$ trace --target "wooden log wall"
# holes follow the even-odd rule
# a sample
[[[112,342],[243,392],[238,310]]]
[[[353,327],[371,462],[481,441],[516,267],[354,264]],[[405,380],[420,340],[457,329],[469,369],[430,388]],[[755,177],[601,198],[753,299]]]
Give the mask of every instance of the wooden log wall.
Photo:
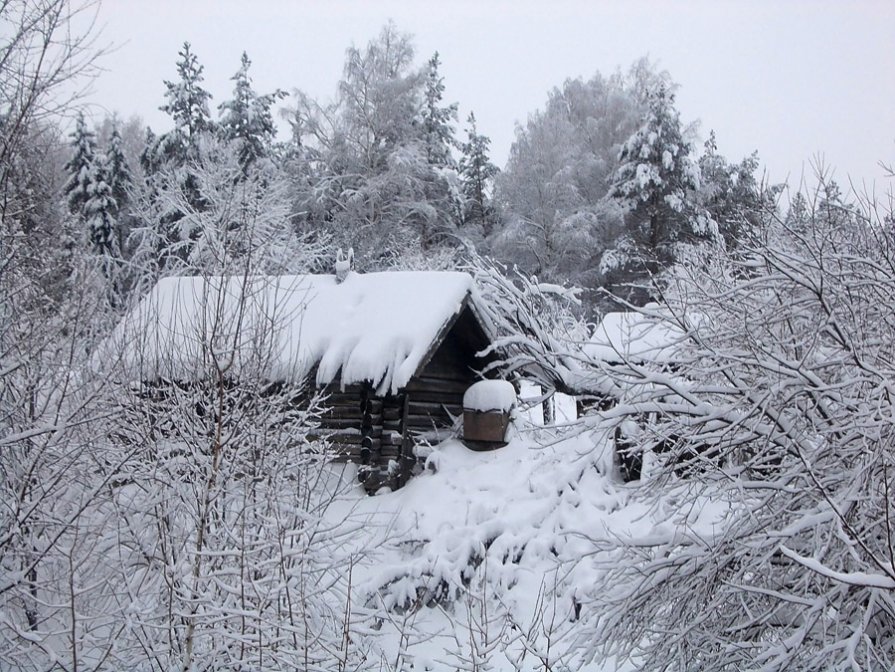
[[[433,442],[445,437],[453,426],[456,418],[462,417],[462,397],[471,381],[455,376],[439,375],[437,368],[434,373],[427,370],[424,375],[412,379],[404,391],[396,395],[376,396],[370,387],[351,386],[343,390],[326,390],[328,397],[325,403],[330,409],[321,420],[321,434],[326,436],[339,451],[338,461],[351,461],[359,466],[361,479],[368,491],[374,492],[383,486],[400,488],[419,467],[413,447],[422,440]]]
[[[406,409],[404,417],[404,449],[406,456],[401,476],[404,482],[418,468],[413,450],[414,445],[422,441],[435,442],[447,437],[455,425],[458,418],[462,418],[462,401],[465,391],[477,378],[470,364],[473,353],[467,352],[458,341],[448,338],[442,343],[421,373],[410,381],[406,388]]]
[[[324,398],[322,404],[327,410],[321,419],[321,435],[340,445],[344,445],[347,451],[353,446],[357,446],[353,457],[359,458],[360,433],[362,417],[362,410],[360,406],[361,393],[362,387],[358,385],[349,386],[342,391],[337,384],[326,386],[321,392]]]
[[[337,460],[351,462],[359,466],[359,476],[368,491],[374,492],[384,485],[399,487],[397,476],[400,467],[404,428],[402,417],[404,394],[377,396],[370,385],[351,385],[342,390],[335,384],[324,389],[327,398],[324,404],[329,409],[321,420],[321,434],[327,437],[338,452]]]
[[[405,427],[418,433],[424,433],[449,428],[453,425],[454,419],[462,416],[462,396],[471,383],[465,379],[441,377],[426,371],[422,375],[413,379],[407,386],[408,404],[405,420]]]

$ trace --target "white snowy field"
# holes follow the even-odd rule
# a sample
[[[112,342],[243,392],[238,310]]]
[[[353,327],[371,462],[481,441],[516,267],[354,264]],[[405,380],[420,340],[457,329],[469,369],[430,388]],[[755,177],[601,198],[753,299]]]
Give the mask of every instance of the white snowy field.
[[[616,539],[650,539],[675,533],[663,525],[671,501],[645,502],[636,497],[637,486],[622,483],[613,473],[612,456],[605,430],[584,431],[579,423],[559,428],[541,428],[517,416],[508,446],[489,452],[474,452],[455,439],[434,447],[426,462],[426,470],[400,490],[365,498],[358,489],[328,513],[338,519],[346,514],[346,506],[367,523],[357,546],[368,550],[354,570],[355,602],[392,614],[383,621],[375,646],[387,665],[400,669],[441,670],[474,669],[511,670],[541,669],[610,671],[632,669],[632,664],[603,659],[587,648],[599,615],[583,611],[593,608],[595,580],[609,556],[599,550]],[[724,511],[697,501],[692,506],[691,524],[708,529]]]

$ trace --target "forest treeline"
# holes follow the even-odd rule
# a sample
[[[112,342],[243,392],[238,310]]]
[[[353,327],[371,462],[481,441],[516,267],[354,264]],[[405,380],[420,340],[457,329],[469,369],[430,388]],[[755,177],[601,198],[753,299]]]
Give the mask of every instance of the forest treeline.
[[[300,247],[353,248],[358,271],[408,267],[449,268],[459,264],[464,250],[475,250],[539,280],[581,286],[588,315],[608,306],[610,294],[640,305],[656,296],[653,285],[690,244],[709,243],[733,249],[760,229],[761,212],[775,211],[782,186],[763,182],[757,153],[733,162],[719,153],[714,134],[698,149],[694,128],[680,120],[671,77],[644,58],[624,72],[568,80],[547,93],[547,103],[518,126],[506,165],[501,171],[489,157],[489,141],[471,110],[460,123],[457,102],[446,102],[438,52],[419,66],[411,37],[390,23],[364,47],[349,47],[334,99],[320,102],[300,91],[255,91],[249,56],[242,54],[230,94],[218,103],[205,87],[200,57],[185,42],[164,85],[160,108],[171,118],[168,128],[149,129],[136,116],[124,122],[116,115],[90,121],[80,112],[72,131],[62,134],[58,120],[36,120],[26,131],[33,136],[18,157],[13,197],[27,200],[27,242],[63,264],[55,265],[58,283],[65,284],[65,257],[82,252],[104,271],[112,303],[121,306],[163,275],[220,269],[254,246],[269,249],[258,272],[325,270],[304,267]],[[288,122],[288,138],[277,137],[277,114]],[[840,199],[839,193],[823,193],[823,200]]]

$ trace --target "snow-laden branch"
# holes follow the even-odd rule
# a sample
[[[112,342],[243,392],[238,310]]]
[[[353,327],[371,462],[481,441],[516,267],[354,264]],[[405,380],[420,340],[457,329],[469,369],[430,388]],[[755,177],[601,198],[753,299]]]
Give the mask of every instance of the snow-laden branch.
[[[662,667],[669,660],[699,660],[699,670],[751,669],[757,665],[766,670],[889,669],[895,664],[895,599],[895,565],[892,491],[895,402],[895,252],[890,208],[884,213],[826,206],[786,218],[768,218],[759,234],[728,256],[713,250],[698,251],[668,274],[663,307],[672,322],[681,323],[684,315],[700,314],[698,328],[690,330],[671,371],[637,362],[602,369],[615,382],[621,403],[601,413],[602,418],[639,426],[625,436],[632,450],[648,450],[660,468],[638,493],[646,507],[659,508],[680,481],[679,460],[688,460],[686,478],[693,490],[732,505],[731,514],[701,545],[644,546],[640,539],[622,540],[592,598],[606,654],[637,655],[645,668]],[[668,525],[688,529],[689,498],[680,498],[681,509],[667,512]]]
[[[816,559],[801,555],[781,544],[780,551],[786,556],[808,569],[829,579],[850,585],[855,586],[895,590],[895,578],[886,575],[864,572],[843,572],[834,570],[824,565]],[[884,564],[878,560],[878,564]]]

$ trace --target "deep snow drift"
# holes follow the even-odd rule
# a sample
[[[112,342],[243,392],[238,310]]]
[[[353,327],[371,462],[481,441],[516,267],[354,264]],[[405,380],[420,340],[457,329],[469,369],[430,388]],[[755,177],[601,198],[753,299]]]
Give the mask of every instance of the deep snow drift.
[[[436,446],[427,459],[425,473],[413,478],[403,489],[366,498],[358,492],[341,503],[366,520],[363,545],[370,550],[355,571],[355,602],[386,609],[395,616],[383,621],[377,645],[388,664],[426,670],[486,669],[501,670],[548,669],[623,670],[631,665],[594,659],[587,649],[595,619],[583,610],[591,608],[594,580],[608,556],[599,551],[609,541],[675,535],[665,522],[674,501],[641,499],[636,485],[623,484],[615,475],[605,428],[586,430],[581,422],[561,428],[539,428],[517,417],[511,427],[508,446],[491,452],[474,452],[455,439]],[[690,503],[692,525],[709,529],[723,514],[723,508],[697,500]],[[329,513],[337,517],[344,512],[335,506]]]

